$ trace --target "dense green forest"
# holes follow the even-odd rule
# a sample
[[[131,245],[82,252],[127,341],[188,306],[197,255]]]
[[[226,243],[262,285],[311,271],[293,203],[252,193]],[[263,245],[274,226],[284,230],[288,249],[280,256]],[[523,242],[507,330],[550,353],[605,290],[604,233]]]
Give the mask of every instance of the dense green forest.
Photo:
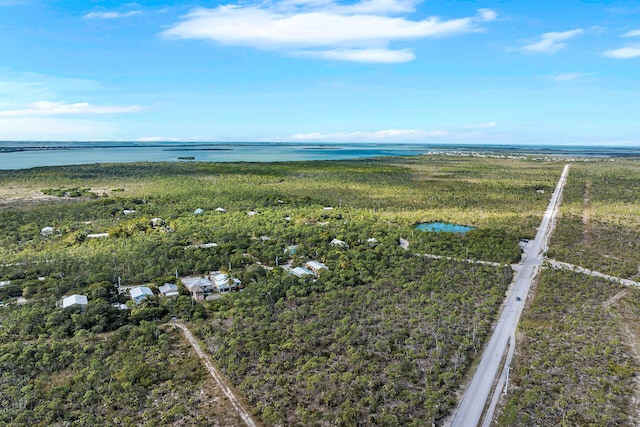
[[[0,419],[7,423],[86,425],[92,423],[176,425],[206,424],[214,409],[194,398],[193,390],[205,390],[206,374],[181,348],[180,339],[160,325],[174,317],[188,323],[208,347],[213,358],[265,425],[422,425],[441,422],[456,402],[456,394],[473,360],[481,350],[513,274],[508,264],[520,260],[520,238],[532,238],[564,164],[554,161],[443,156],[323,162],[211,164],[204,163],[83,165],[0,172],[0,291],[0,335],[1,355]],[[115,288],[119,278],[123,286],[146,285],[156,292],[159,285],[190,275],[200,275],[219,269],[241,279],[245,290],[195,304],[182,286],[180,296],[169,299],[156,296],[137,306]],[[466,234],[423,232],[415,229],[416,223],[442,221],[475,227]],[[322,261],[329,268],[316,277],[296,278],[280,266],[301,266],[308,260]],[[61,297],[75,293],[89,296],[86,309],[57,309]],[[476,265],[462,259],[496,262],[502,266]],[[43,380],[47,375],[59,379],[60,389]],[[423,254],[443,255],[451,258],[434,260]],[[332,245],[333,238],[345,241],[347,246]],[[122,364],[131,361],[131,369],[122,370]],[[112,306],[127,303],[128,311]],[[80,385],[79,378],[93,378]]]
[[[497,423],[502,426],[525,425],[590,425],[597,426],[620,425],[636,425],[636,407],[633,403],[639,362],[633,359],[630,344],[638,340],[639,335],[629,333],[625,328],[639,329],[640,290],[625,288],[600,279],[569,272],[546,270],[537,289],[536,296],[519,325],[518,348],[511,376],[511,390]],[[620,312],[630,310],[633,315],[622,319]],[[621,300],[612,297],[618,295],[626,297]]]

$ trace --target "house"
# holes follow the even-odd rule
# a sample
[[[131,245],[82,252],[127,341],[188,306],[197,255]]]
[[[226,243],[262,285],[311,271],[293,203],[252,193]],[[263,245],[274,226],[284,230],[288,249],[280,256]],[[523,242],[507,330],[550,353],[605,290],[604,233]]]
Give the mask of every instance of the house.
[[[247,215],[251,216],[258,215],[259,213],[255,211],[249,211],[248,213],[247,211]]]
[[[136,210],[128,209],[124,209],[123,212],[124,215],[130,215],[136,212]]]
[[[203,213],[204,211],[203,209],[199,208],[197,208],[194,212],[195,215],[199,215]]]
[[[43,236],[49,236],[53,234],[54,230],[54,228],[50,226],[47,226],[42,228],[40,234]]]
[[[215,211],[223,213],[224,213],[228,212],[224,209],[225,208],[219,207],[215,209]]]
[[[345,242],[336,238],[335,238],[329,243],[334,246],[346,248],[348,249],[349,247],[349,245]]]
[[[77,306],[84,307],[88,304],[88,300],[87,297],[88,296],[75,294],[64,298],[62,302],[62,307],[63,309],[68,307]]]
[[[194,299],[199,301],[205,299],[205,297],[211,293],[213,288],[213,284],[208,278],[198,277],[186,277],[181,279],[182,283],[189,291]]]
[[[314,273],[317,274],[321,271],[324,270],[328,270],[328,267],[324,264],[318,261],[312,260],[313,261],[309,261],[304,265]]]
[[[129,291],[131,299],[137,304],[141,303],[145,299],[154,295],[150,288],[145,286],[141,286],[139,287],[131,288]]]
[[[239,289],[241,285],[241,281],[239,279],[230,277],[228,274],[219,272],[212,272],[212,279],[216,288],[217,288],[220,293],[224,293],[232,291]]]
[[[200,286],[196,284],[189,288],[189,289],[192,295],[192,298],[197,301],[201,301],[205,299],[205,293],[204,289]]]
[[[368,243],[372,246],[373,246],[380,242],[375,238],[369,238],[365,241]]]
[[[161,286],[157,287],[159,291],[162,296],[166,297],[179,296],[178,287],[176,284],[166,283]]]
[[[314,273],[308,269],[303,267],[295,267],[289,271],[289,274],[295,275],[295,276],[300,278],[306,276],[310,275],[314,275]]]

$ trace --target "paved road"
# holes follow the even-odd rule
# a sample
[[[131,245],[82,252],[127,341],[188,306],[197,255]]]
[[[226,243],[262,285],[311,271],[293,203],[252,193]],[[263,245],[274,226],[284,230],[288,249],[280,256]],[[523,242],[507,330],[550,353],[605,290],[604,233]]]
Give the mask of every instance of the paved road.
[[[522,262],[520,270],[515,279],[511,291],[506,299],[504,308],[475,373],[452,420],[451,427],[471,427],[480,425],[484,409],[488,400],[510,340],[515,336],[515,331],[523,309],[523,303],[529,291],[530,286],[541,265],[555,221],[560,203],[562,191],[564,187],[570,166],[566,165],[554,191],[534,240],[529,243]],[[518,296],[522,301],[515,301]]]

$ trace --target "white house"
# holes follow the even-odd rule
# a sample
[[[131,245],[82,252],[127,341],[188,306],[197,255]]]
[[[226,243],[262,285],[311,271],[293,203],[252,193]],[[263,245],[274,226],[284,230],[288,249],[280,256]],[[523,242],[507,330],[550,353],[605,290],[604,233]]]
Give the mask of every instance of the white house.
[[[84,307],[88,304],[88,300],[87,297],[88,296],[75,294],[64,298],[62,302],[62,308],[65,308],[75,306],[79,306]]]
[[[215,209],[215,211],[223,213],[224,213],[228,212],[224,209],[225,208],[219,207]]]
[[[310,275],[314,275],[314,273],[308,269],[303,267],[295,267],[289,271],[289,274],[295,275],[297,277],[302,277]]]
[[[153,296],[153,293],[149,287],[144,286],[140,286],[140,287],[131,288],[129,292],[130,292],[130,296],[133,301],[137,304],[138,304],[145,299]]]
[[[124,215],[130,215],[136,212],[136,210],[128,209],[124,209],[123,212]]]
[[[212,272],[212,278],[214,283],[216,287],[220,293],[224,293],[229,292],[233,290],[237,290],[241,285],[241,281],[236,278],[229,277],[229,275],[224,273],[218,272]]]
[[[203,213],[204,211],[203,209],[199,208],[197,208],[194,212],[195,215],[199,215]]]
[[[318,261],[312,260],[313,261],[309,261],[304,265],[307,267],[316,274],[323,270],[328,270],[328,267],[324,264]]]
[[[55,229],[51,226],[47,226],[42,228],[40,234],[43,236],[48,236],[53,234],[54,230]]]
[[[330,243],[331,245],[339,247],[348,248],[349,248],[349,245],[345,242],[336,238],[334,238]]]
[[[178,287],[176,284],[166,283],[161,286],[157,287],[159,291],[162,296],[166,297],[179,296]]]

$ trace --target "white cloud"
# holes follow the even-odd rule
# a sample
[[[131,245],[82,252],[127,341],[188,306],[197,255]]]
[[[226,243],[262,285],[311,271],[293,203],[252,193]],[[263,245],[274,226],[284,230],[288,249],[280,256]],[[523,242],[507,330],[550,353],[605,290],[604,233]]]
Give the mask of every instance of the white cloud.
[[[496,19],[497,19],[498,15],[496,12],[490,9],[480,9],[478,10],[479,14],[479,19],[485,21],[492,21]]]
[[[640,37],[640,30],[631,30],[626,33],[622,34],[621,37]]]
[[[39,101],[27,105],[26,108],[9,110],[0,110],[0,117],[18,117],[41,116],[65,115],[72,114],[113,114],[137,112],[143,110],[138,106],[96,106],[85,102],[70,104],[61,102]]]
[[[497,126],[497,124],[495,121],[491,121],[491,122],[469,125],[462,127],[465,129],[484,129],[493,128]]]
[[[298,56],[305,56],[333,60],[338,60],[367,63],[395,63],[408,62],[415,59],[413,52],[407,49],[400,50],[378,49],[337,49],[328,51],[302,51],[298,52]]]
[[[319,133],[302,133],[293,135],[289,138],[297,141],[319,141],[342,142],[356,142],[379,141],[405,141],[426,140],[432,138],[447,136],[449,133],[446,131],[438,130],[430,132],[415,130],[389,129],[372,132],[357,131],[351,132]]]
[[[143,13],[137,9],[132,11],[124,12],[92,12],[88,13],[83,17],[86,19],[113,19],[129,17]]]
[[[37,117],[0,117],[0,140],[12,140],[16,141],[23,140],[33,141],[40,140],[53,140],[57,141],[80,140],[92,140],[109,138],[118,132],[112,124],[96,121],[61,118]]]
[[[212,9],[198,8],[186,15],[182,21],[162,33],[164,36],[186,39],[201,39],[210,40],[224,45],[283,51],[291,54],[337,60],[365,62],[404,62],[415,58],[410,49],[391,50],[387,47],[391,42],[412,40],[481,31],[478,23],[494,20],[498,15],[489,9],[481,9],[476,16],[448,20],[432,17],[421,20],[413,20],[395,15],[409,13],[414,10],[416,2],[412,0],[365,0],[349,5],[339,4],[333,1],[315,0],[287,0],[273,3],[225,5]]]
[[[640,57],[640,45],[636,46],[633,46],[621,48],[613,50],[609,50],[603,53],[604,56],[616,59],[629,59],[633,58]]]
[[[583,33],[583,29],[575,29],[563,32],[550,32],[542,34],[539,40],[521,47],[519,50],[525,53],[554,53],[566,47],[566,43],[561,43],[564,41],[574,37]]]
[[[565,72],[567,73],[559,73],[547,76],[546,77],[552,80],[557,81],[569,81],[579,79],[583,77],[587,77],[595,75],[592,73],[570,72]]]

